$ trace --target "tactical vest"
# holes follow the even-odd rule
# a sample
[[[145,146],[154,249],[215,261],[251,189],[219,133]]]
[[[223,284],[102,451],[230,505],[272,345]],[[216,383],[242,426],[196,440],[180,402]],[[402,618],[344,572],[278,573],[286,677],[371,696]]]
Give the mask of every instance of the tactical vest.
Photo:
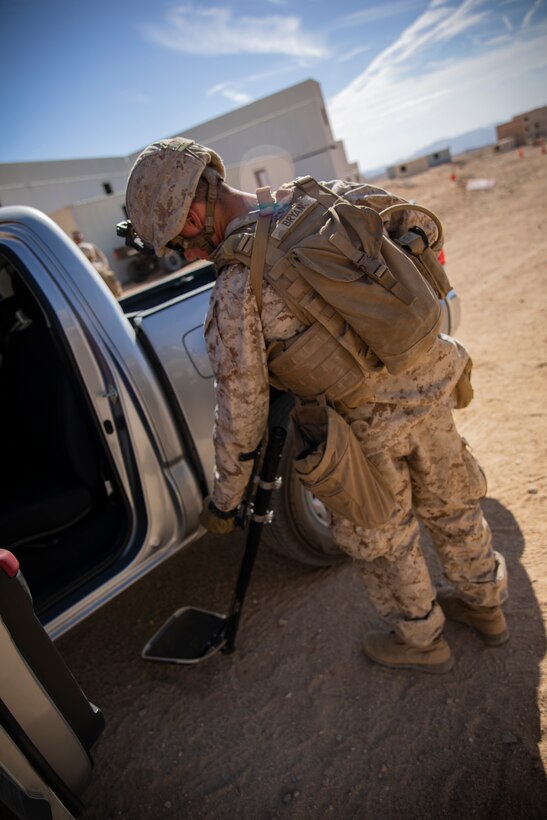
[[[262,213],[257,219],[255,230],[248,226],[227,237],[212,257],[217,269],[236,260],[251,268],[251,282],[260,311],[262,304],[262,284],[263,278],[274,288],[300,321],[307,326],[306,330],[289,340],[272,344],[267,351],[270,379],[273,384],[298,396],[325,395],[329,404],[341,411],[358,406],[372,397],[363,374],[385,366],[390,373],[397,374],[416,363],[431,347],[437,335],[441,319],[439,299],[450,290],[450,285],[435,252],[443,243],[442,227],[435,214],[419,205],[395,204],[379,214],[369,207],[353,205],[310,177],[295,180],[290,209],[278,218],[272,217],[273,201],[268,188],[257,191]],[[422,228],[414,227],[396,241],[388,237],[383,225],[396,211],[417,210],[426,212],[437,224],[438,234],[432,249]]]

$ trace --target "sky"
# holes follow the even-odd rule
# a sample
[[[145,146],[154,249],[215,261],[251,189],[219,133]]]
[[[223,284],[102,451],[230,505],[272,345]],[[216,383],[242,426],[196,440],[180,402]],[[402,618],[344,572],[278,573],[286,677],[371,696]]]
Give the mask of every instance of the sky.
[[[191,137],[192,127],[304,80],[315,79],[321,86],[335,137],[344,141],[348,160],[357,162],[362,171],[396,162],[437,141],[507,120],[518,113],[547,104],[547,0],[314,0],[206,0],[190,2],[167,0],[0,0],[4,68],[0,91],[0,163],[128,155],[155,140],[182,132]]]

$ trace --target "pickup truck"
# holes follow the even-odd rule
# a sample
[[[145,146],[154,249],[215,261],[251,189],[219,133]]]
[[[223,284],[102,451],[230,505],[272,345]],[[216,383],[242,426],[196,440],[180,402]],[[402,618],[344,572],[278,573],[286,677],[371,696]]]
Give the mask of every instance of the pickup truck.
[[[0,545],[9,557],[0,568],[13,581],[17,561],[22,583],[47,640],[56,638],[159,564],[203,534],[198,519],[204,497],[210,492],[213,465],[214,380],[201,331],[215,277],[211,264],[192,265],[117,301],[73,242],[45,214],[27,207],[0,208],[0,429],[3,435],[0,504]],[[330,539],[326,509],[303,489],[291,471],[293,443],[290,431],[282,461],[283,485],[273,504],[275,516],[265,539],[274,550],[317,567],[346,560]],[[286,425],[292,404],[291,396],[272,389],[270,423]],[[453,331],[459,317],[458,299],[452,291],[443,303],[443,331]],[[16,787],[0,780],[0,799]],[[2,688],[10,683],[0,676]]]

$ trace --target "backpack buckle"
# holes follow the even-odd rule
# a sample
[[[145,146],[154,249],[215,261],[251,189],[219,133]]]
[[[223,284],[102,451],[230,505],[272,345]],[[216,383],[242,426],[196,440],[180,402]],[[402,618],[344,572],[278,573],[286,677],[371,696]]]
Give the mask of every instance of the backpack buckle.
[[[251,255],[254,239],[252,234],[243,233],[240,237],[235,249],[236,251],[250,256]]]
[[[380,280],[388,273],[390,273],[386,265],[380,262],[378,262],[377,266],[373,272],[372,270],[369,274]]]
[[[426,232],[417,226],[410,228],[407,233],[395,240],[404,250],[413,255],[417,256],[423,253],[423,251],[429,247],[429,243]]]
[[[379,260],[373,259],[363,252],[357,256],[352,260],[361,268],[365,270],[366,274],[379,281],[389,272],[387,266]]]

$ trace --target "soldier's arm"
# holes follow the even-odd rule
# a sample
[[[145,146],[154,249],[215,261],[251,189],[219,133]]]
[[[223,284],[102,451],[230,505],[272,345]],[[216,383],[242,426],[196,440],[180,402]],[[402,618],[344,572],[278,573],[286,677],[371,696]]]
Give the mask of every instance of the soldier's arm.
[[[243,498],[252,466],[250,461],[239,461],[240,454],[253,451],[259,444],[266,428],[269,403],[269,387],[265,347],[261,323],[253,293],[248,284],[248,270],[240,265],[231,265],[222,270],[214,290],[205,328],[206,341],[215,379],[216,409],[213,435],[215,450],[215,470],[212,500],[218,509],[225,511],[234,509]]]

